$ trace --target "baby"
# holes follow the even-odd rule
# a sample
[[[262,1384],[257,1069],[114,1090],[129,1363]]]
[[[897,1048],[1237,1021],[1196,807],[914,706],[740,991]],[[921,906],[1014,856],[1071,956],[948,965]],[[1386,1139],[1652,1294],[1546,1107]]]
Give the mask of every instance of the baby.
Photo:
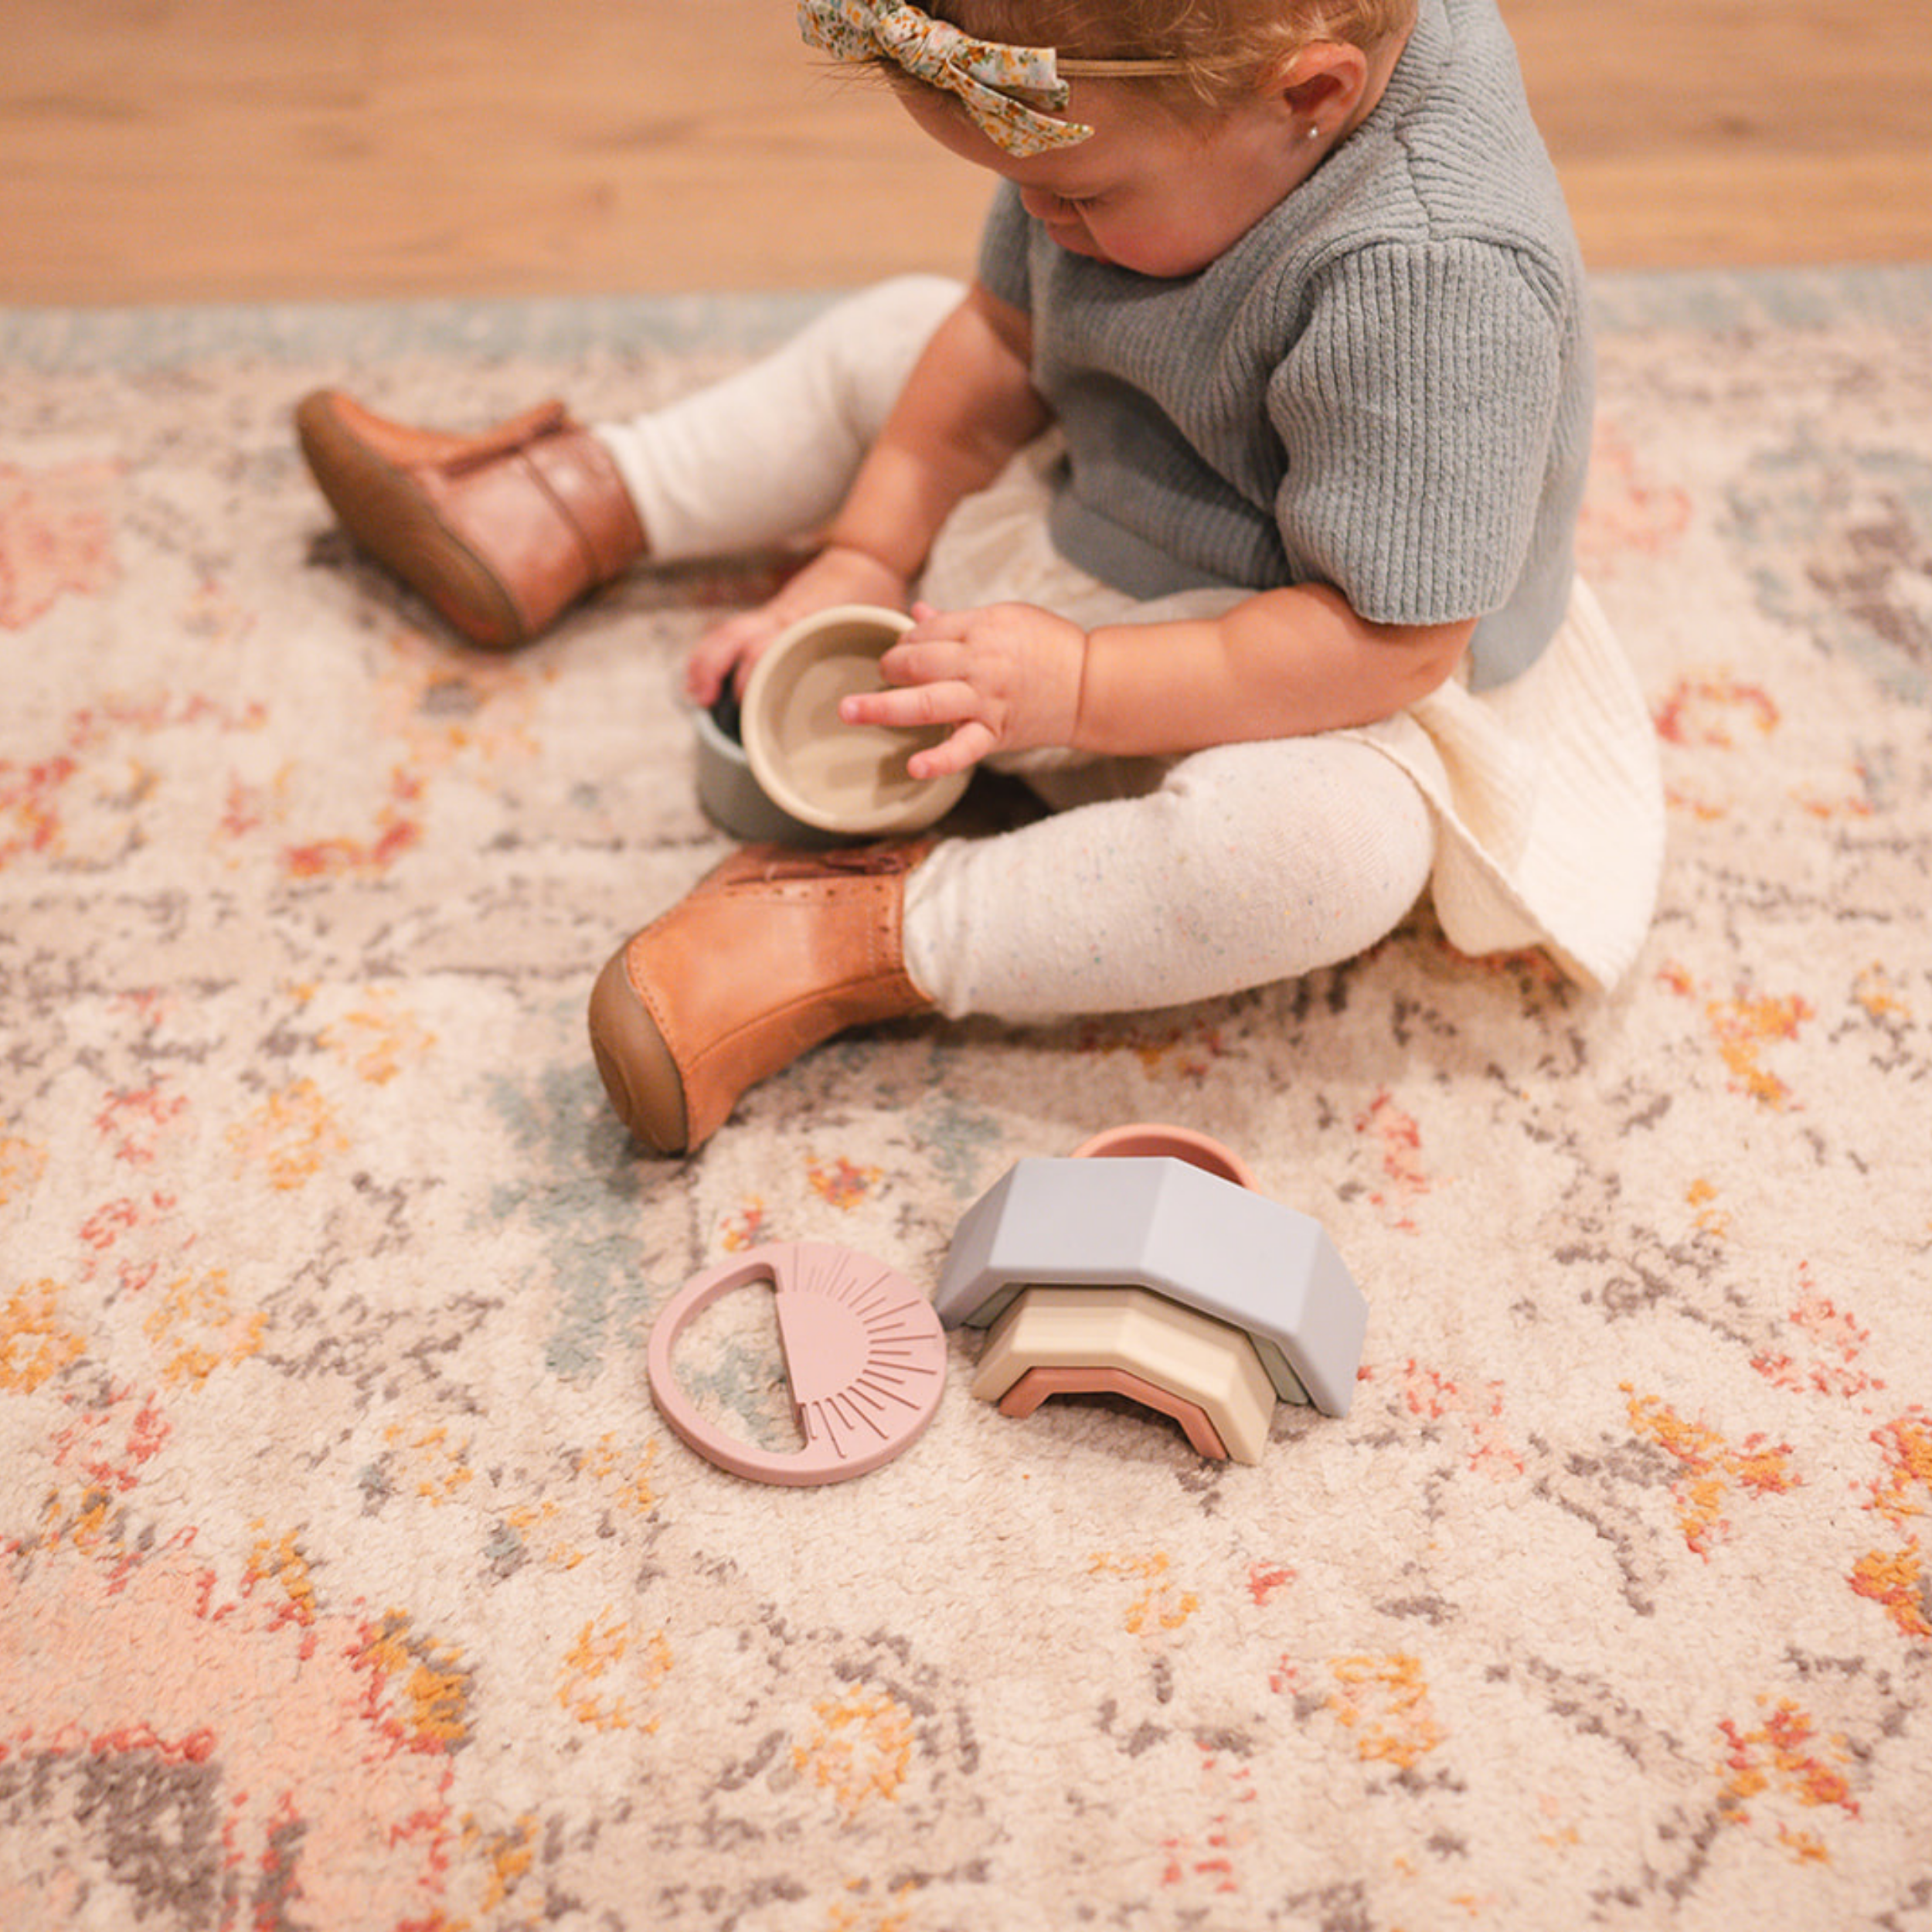
[[[691,696],[708,704],[798,617],[843,602],[908,608],[913,626],[883,661],[883,689],[844,701],[846,722],[944,728],[911,765],[920,778],[984,762],[1022,774],[1049,809],[1020,829],[815,855],[764,847],[740,851],[617,951],[591,996],[592,1044],[610,1099],[640,1141],[664,1154],[696,1148],[751,1086],[839,1029],[930,1009],[1024,1021],[1193,1002],[1309,972],[1371,947],[1428,891],[1450,940],[1471,954],[1538,944],[1586,985],[1612,984],[1631,964],[1650,920],[1663,822],[1652,733],[1631,672],[1573,561],[1593,408],[1586,292],[1575,240],[1492,0],[939,0],[930,13],[886,0],[801,0],[807,42],[883,73],[920,132],[1001,180],[971,285],[906,279],[838,304],[765,363],[637,421],[581,428],[553,404],[474,438],[404,428],[325,393],[298,412],[310,465],[348,528],[473,638],[511,645],[631,565],[812,537],[816,553],[770,602],[710,631],[685,668]]]

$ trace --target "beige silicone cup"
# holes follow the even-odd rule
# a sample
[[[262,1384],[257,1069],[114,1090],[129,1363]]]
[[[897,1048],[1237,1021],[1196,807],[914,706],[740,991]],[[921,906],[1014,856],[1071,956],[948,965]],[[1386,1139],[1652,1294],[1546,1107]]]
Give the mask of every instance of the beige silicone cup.
[[[881,836],[920,831],[944,815],[966,791],[969,773],[926,781],[913,780],[906,770],[906,759],[918,749],[939,743],[948,734],[944,728],[913,730],[847,725],[838,716],[838,702],[846,694],[880,689],[878,661],[910,625],[910,618],[882,607],[849,604],[815,614],[783,633],[761,656],[747,684],[741,733],[753,774],[767,797],[791,817],[811,826],[849,836]]]
[[[696,743],[696,787],[700,804],[713,822],[733,837],[749,842],[774,842],[808,849],[821,849],[838,843],[837,835],[804,823],[781,809],[761,788],[752,771],[741,740],[728,733],[709,709],[697,708],[692,713]]]

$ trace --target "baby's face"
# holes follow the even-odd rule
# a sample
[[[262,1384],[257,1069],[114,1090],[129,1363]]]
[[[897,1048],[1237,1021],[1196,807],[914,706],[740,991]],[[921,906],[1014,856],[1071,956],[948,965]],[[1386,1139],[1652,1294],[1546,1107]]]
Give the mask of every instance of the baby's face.
[[[954,153],[1016,185],[1025,206],[1061,247],[1151,277],[1175,278],[1195,274],[1226,250],[1314,170],[1329,144],[1307,139],[1307,128],[1281,96],[1260,93],[1223,114],[1183,121],[1149,100],[1144,90],[1116,80],[1077,81],[1066,117],[1093,127],[1093,138],[1078,145],[1020,159],[1008,155],[968,121],[950,97],[914,85],[898,89],[903,104],[921,129]]]

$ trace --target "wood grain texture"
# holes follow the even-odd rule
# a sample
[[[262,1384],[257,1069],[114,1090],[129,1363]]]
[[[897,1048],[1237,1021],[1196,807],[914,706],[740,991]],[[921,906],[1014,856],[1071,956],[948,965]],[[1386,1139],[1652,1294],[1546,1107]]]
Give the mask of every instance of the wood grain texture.
[[[881,90],[828,71],[797,45],[788,0],[706,0],[702,7],[569,0],[335,0],[301,8],[273,0],[0,0],[0,300],[31,304],[835,287],[906,270],[967,267],[988,183],[916,135]],[[1539,115],[1566,182],[1590,261],[1597,268],[1932,259],[1932,49],[1920,0],[1869,0],[1852,31],[1832,26],[1808,0],[1504,0]]]

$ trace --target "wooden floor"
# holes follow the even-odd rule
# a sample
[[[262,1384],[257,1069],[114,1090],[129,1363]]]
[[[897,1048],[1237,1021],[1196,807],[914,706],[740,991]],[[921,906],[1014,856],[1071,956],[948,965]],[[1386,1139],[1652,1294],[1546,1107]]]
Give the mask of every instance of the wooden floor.
[[[66,304],[826,287],[907,268],[965,269],[988,182],[920,139],[877,89],[829,74],[796,45],[790,0],[0,0],[0,302]],[[1863,0],[1838,20],[1814,0],[1502,0],[1594,268],[1932,260],[1932,46],[1924,0]]]

